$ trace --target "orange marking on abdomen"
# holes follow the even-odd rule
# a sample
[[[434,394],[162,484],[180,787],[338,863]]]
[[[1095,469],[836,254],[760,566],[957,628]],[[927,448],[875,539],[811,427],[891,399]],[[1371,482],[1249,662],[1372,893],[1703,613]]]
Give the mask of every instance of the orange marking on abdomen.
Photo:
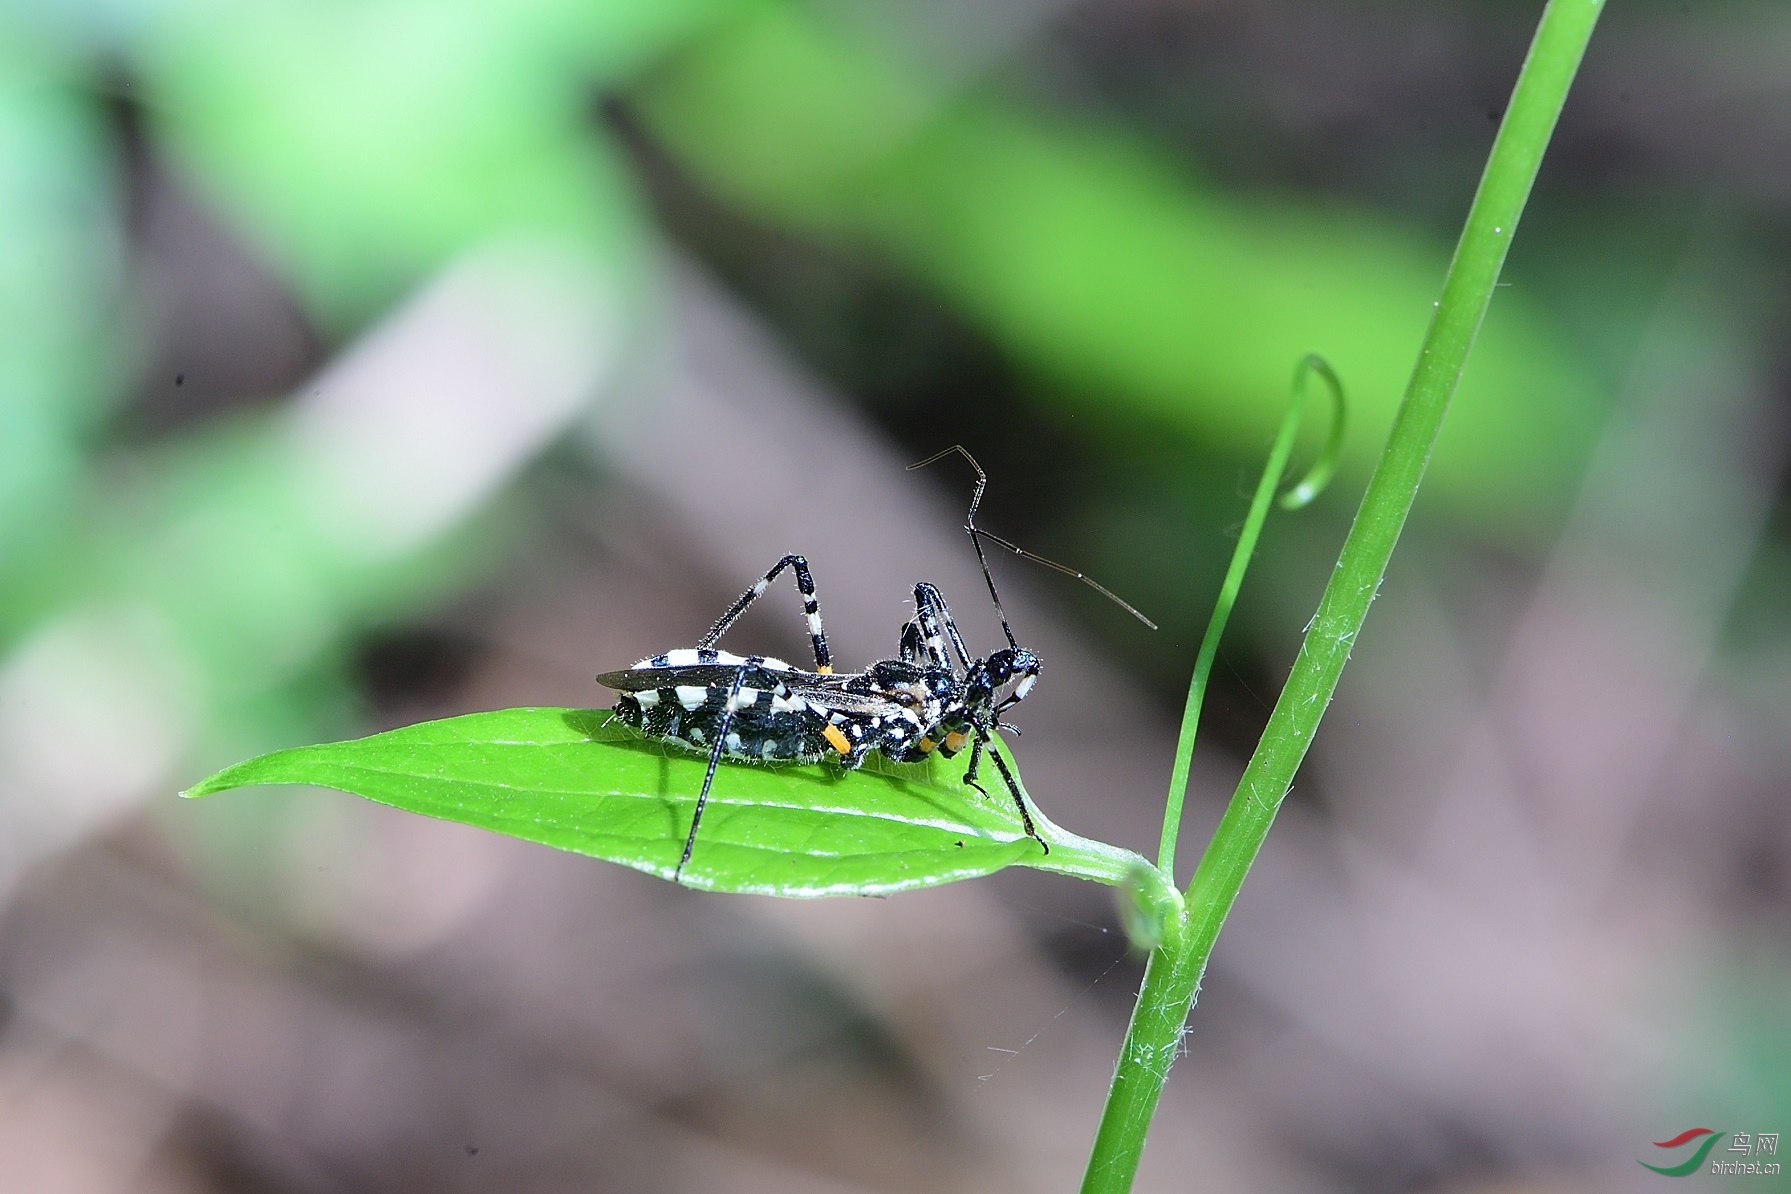
[[[832,747],[842,756],[850,754],[852,747],[848,739],[837,726],[830,724],[823,727],[823,736]]]

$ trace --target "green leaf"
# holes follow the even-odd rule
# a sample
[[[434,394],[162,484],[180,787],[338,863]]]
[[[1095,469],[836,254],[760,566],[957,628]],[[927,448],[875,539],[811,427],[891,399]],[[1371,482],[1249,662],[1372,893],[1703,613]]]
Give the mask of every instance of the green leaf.
[[[182,794],[190,798],[256,784],[311,784],[335,788],[413,812],[461,822],[672,877],[685,841],[706,765],[705,757],[644,740],[595,709],[519,708],[422,723],[357,740],[274,752],[224,769]],[[962,782],[964,758],[895,766],[874,755],[860,772],[828,765],[768,767],[725,763],[717,773],[684,884],[705,889],[805,897],[886,893],[984,875],[1017,863],[1119,885],[1145,860],[1129,851],[1081,838],[1032,813],[1050,852],[1024,834],[1017,811],[995,786],[987,800]]]

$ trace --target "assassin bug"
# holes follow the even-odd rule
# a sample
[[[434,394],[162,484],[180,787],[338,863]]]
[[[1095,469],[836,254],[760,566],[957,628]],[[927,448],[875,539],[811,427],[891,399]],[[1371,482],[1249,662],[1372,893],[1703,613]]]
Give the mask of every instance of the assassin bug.
[[[987,565],[982,539],[1085,581],[1154,629],[1149,619],[1087,576],[1038,556],[974,525],[987,477],[968,451],[958,444],[910,467],[920,469],[956,451],[978,476],[966,523],[1008,645],[980,658],[969,654],[950,609],[935,585],[922,581],[914,587],[915,614],[902,628],[897,657],[877,661],[861,672],[835,674],[807,559],[786,554],[722,614],[695,646],[649,657],[627,669],[600,674],[596,681],[618,692],[614,717],[645,737],[708,754],[708,764],[674,882],[689,861],[718,765],[723,758],[757,763],[837,761],[844,769],[857,769],[873,750],[896,763],[917,762],[936,752],[949,759],[968,746],[972,754],[963,780],[987,798],[977,776],[986,753],[1011,795],[1025,831],[1048,853],[1011,771],[992,739],[996,729],[1010,729],[1001,716],[1028,695],[1040,672],[1039,658],[1016,641]],[[716,648],[719,639],[786,569],[792,571],[803,605],[815,661],[814,672],[801,671],[783,660],[759,655],[738,656]]]

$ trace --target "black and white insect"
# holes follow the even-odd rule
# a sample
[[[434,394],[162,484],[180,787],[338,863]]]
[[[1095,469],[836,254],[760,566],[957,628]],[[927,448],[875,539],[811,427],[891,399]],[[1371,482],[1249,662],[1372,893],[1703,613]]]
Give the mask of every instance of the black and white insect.
[[[984,557],[982,538],[1085,581],[1154,628],[1144,616],[1083,574],[1045,560],[974,525],[987,477],[965,448],[954,446],[910,467],[921,468],[955,452],[964,456],[978,476],[966,523],[1008,645],[980,658],[968,652],[950,608],[935,585],[923,581],[914,587],[914,616],[901,627],[898,655],[852,673],[835,673],[808,564],[803,555],[785,555],[731,605],[692,648],[673,650],[598,676],[596,681],[618,692],[615,719],[647,738],[708,755],[708,764],[675,880],[690,860],[705,806],[721,759],[760,763],[813,763],[831,759],[847,770],[859,768],[873,750],[896,763],[919,762],[936,753],[948,758],[970,748],[965,782],[987,798],[978,778],[983,756],[989,757],[1011,796],[1026,834],[1048,852],[1012,773],[993,740],[995,730],[1012,728],[1001,717],[1028,695],[1040,673],[1040,659],[1016,641]],[[803,671],[782,660],[760,655],[739,656],[717,649],[719,639],[787,568],[792,572],[802,599],[815,662],[814,671]]]

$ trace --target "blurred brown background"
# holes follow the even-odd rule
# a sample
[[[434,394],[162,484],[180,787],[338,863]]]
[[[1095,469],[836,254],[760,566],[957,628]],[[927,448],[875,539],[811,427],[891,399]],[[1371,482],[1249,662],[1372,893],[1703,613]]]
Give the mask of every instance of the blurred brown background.
[[[24,1191],[1039,1191],[1076,1184],[1139,975],[1104,888],[1028,871],[880,901],[703,896],[624,869],[317,791],[251,790],[187,804],[175,791],[247,754],[489,707],[604,703],[591,675],[690,641],[782,551],[809,555],[836,653],[847,665],[890,655],[915,580],[939,582],[979,650],[998,638],[960,524],[969,478],[903,464],[962,441],[992,474],[985,525],[1094,574],[1165,624],[1154,636],[1064,577],[996,560],[1015,629],[1046,661],[1017,749],[1032,794],[1065,827],[1144,851],[1154,843],[1186,673],[1296,359],[1317,350],[1336,363],[1355,401],[1350,466],[1314,510],[1272,521],[1214,679],[1180,856],[1190,868],[1273,701],[1396,402],[1539,6],[1014,0],[334,5],[177,0],[17,0],[0,14],[0,1189]],[[1783,493],[1791,230],[1791,13],[1776,4],[1619,2],[1595,38],[1415,515],[1327,723],[1223,937],[1145,1155],[1141,1191],[1620,1191],[1663,1181],[1635,1163],[1691,1125],[1750,1135],[1791,1129],[1791,532]],[[795,598],[776,594],[732,633],[755,649],[800,655]]]

